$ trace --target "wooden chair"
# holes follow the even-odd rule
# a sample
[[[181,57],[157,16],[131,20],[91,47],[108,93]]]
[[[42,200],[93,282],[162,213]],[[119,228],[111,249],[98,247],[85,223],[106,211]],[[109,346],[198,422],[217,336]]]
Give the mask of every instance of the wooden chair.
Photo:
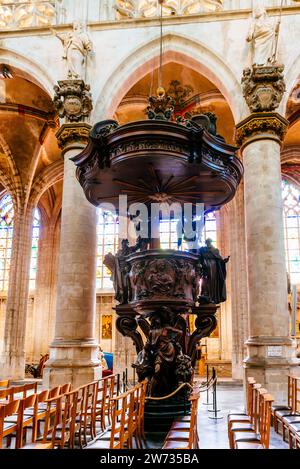
[[[63,396],[59,396],[46,400],[46,408],[43,435],[39,437],[32,443],[24,445],[21,449],[53,449],[55,440],[56,430],[58,426],[62,421],[62,402]]]
[[[249,412],[248,419],[243,417],[239,420],[231,420],[228,424],[228,431],[229,445],[232,450],[234,447],[234,432],[252,432],[256,433],[258,428],[259,415],[260,395],[268,393],[266,389],[262,388],[260,383],[251,384],[251,393],[252,395],[251,400],[249,397]]]
[[[86,385],[85,384],[84,403],[82,419],[82,433],[84,444],[87,445],[87,435],[89,429],[89,434],[92,440],[96,436],[94,433],[94,422],[95,402],[97,393],[98,383],[99,382],[95,381]]]
[[[123,449],[125,445],[130,446],[130,442],[132,434],[131,433],[132,428],[130,424],[133,415],[134,397],[134,389],[127,391],[127,392],[113,398],[112,397],[111,412],[111,428],[94,443],[91,448],[87,447],[87,449]]]
[[[274,400],[273,396],[267,393],[261,395],[260,415],[259,426],[259,434],[257,439],[252,439],[250,437],[249,441],[240,440],[235,442],[235,449],[269,449],[270,438],[271,418],[271,407]]]
[[[11,441],[11,437],[14,436],[16,437],[16,442],[15,447],[19,449],[20,443],[20,436],[21,414],[19,411],[21,402],[20,400],[14,400],[0,407],[0,450],[3,446],[3,441],[4,437],[9,438],[9,442]],[[16,422],[7,422],[7,419],[15,415],[19,416]]]
[[[249,424],[234,424],[232,427],[232,438],[230,441],[230,448],[235,448],[237,442],[251,442],[260,443],[261,439],[260,432],[261,426],[263,425],[264,413],[264,396],[268,394],[267,390],[263,388],[260,388],[255,390],[254,417],[253,423]]]
[[[294,390],[292,402],[292,406],[291,411],[289,415],[284,415],[281,417],[282,431],[282,436],[285,441],[286,431],[287,431],[289,435],[289,439],[293,433],[295,428],[298,428],[293,426],[290,428],[291,425],[300,424],[300,378],[294,377],[293,380],[294,384],[293,388]]]
[[[277,433],[278,431],[278,425],[277,427],[278,422],[276,417],[275,416],[275,411],[283,410],[287,410],[287,411],[291,410],[292,406],[293,392],[293,377],[289,375],[288,378],[288,401],[287,405],[285,404],[273,404],[272,407],[272,414],[274,429]]]
[[[275,406],[272,412],[274,429],[279,434],[279,422],[281,426],[283,438],[285,437],[285,428],[282,422],[282,419],[289,416],[294,416],[296,413],[296,399],[297,401],[296,392],[296,378],[292,376],[288,376],[288,406]]]
[[[176,429],[170,430],[166,438],[162,449],[179,449],[183,450],[194,449],[198,449],[199,445],[197,425],[198,405],[200,393],[195,394],[190,397],[191,407],[191,412],[190,425],[188,431],[186,430]]]
[[[82,423],[84,411],[85,395],[85,391],[86,389],[84,385],[76,390],[77,392],[77,398],[75,404],[74,402],[74,407],[73,411],[74,413],[74,417],[72,421],[72,425],[70,441],[70,448],[74,449],[75,445],[75,440],[77,436],[79,448],[82,449],[82,441],[83,437],[82,434],[82,430],[83,426]]]
[[[109,425],[111,421],[111,399],[115,396],[117,392],[116,387],[117,379],[117,375],[111,375],[106,377],[99,380],[98,382],[96,394],[94,414],[93,423],[93,431],[95,436],[97,432],[96,428],[97,422],[100,424],[100,428],[103,433],[107,427],[106,422],[106,416],[108,421]]]
[[[254,389],[254,385],[257,383],[253,377],[248,377],[247,382],[247,407],[246,412],[230,412],[227,417],[228,431],[228,438],[231,439],[231,428],[233,423],[251,423],[253,420],[253,405]]]
[[[141,389],[140,396],[138,413],[137,432],[137,437],[139,440],[142,445],[142,439],[145,443],[146,440],[144,430],[144,418],[145,402],[147,393],[148,385],[148,380],[145,380],[141,382]]]
[[[106,386],[104,392],[104,396],[102,408],[102,422],[103,420],[104,429],[108,426],[110,426],[112,421],[112,399],[117,396],[118,392],[118,388],[117,390],[118,384],[118,375],[111,375],[107,377],[106,378]]]

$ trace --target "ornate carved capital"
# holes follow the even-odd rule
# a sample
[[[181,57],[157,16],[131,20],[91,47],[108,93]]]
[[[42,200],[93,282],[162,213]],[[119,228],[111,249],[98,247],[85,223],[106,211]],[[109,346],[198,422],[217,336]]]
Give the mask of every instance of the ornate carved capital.
[[[238,145],[241,146],[254,140],[267,138],[282,141],[289,125],[288,121],[278,113],[268,112],[263,113],[254,113],[252,114],[237,125],[235,138]]]
[[[56,135],[57,140],[59,146],[64,152],[71,148],[80,149],[86,146],[88,142],[90,130],[91,130],[91,126],[86,123],[74,123],[72,124],[63,124],[60,128]]]
[[[92,101],[92,97],[90,91],[90,86],[86,84],[83,80],[77,79],[79,80],[67,80],[59,81],[58,84],[54,87],[55,93],[53,102],[60,118],[65,118],[65,122],[78,122],[83,121],[90,116],[90,114],[93,108]]]
[[[286,89],[283,74],[284,66],[275,64],[274,65],[262,66],[255,66],[251,69],[247,68],[243,71],[242,84],[243,94],[251,112],[270,112],[275,110],[279,105]]]

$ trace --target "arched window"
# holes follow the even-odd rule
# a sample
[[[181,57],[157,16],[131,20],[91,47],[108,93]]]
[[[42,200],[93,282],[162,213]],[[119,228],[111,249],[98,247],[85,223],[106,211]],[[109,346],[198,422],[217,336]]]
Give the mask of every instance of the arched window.
[[[177,249],[177,220],[168,218],[169,219],[162,219],[160,223],[160,244],[162,249]],[[215,212],[210,212],[205,215],[205,224],[204,229],[202,235],[201,244],[205,245],[205,240],[209,238],[212,239],[214,245],[216,246],[217,240],[217,230],[216,217]],[[187,244],[183,239],[182,245],[182,249],[187,249]]]
[[[118,221],[118,217],[110,212],[101,210],[100,208],[97,229],[97,259],[96,282],[97,289],[112,289],[113,285],[110,279],[111,275],[110,271],[106,268],[103,262],[105,255],[109,253],[115,254],[118,249],[118,231],[119,226]]]
[[[40,213],[38,209],[35,209],[32,230],[32,243],[31,256],[30,271],[29,288],[30,290],[34,290],[36,285],[36,275],[37,271],[38,253],[39,242],[40,230]]]
[[[14,211],[12,198],[8,194],[1,199],[0,204],[0,291],[7,291],[8,289],[9,276],[11,257],[12,242],[13,232],[13,227]]]
[[[284,210],[285,247],[286,253],[287,271],[289,272],[290,278],[292,284],[300,284],[300,191],[294,186],[287,181],[283,181],[282,186],[282,190]]]

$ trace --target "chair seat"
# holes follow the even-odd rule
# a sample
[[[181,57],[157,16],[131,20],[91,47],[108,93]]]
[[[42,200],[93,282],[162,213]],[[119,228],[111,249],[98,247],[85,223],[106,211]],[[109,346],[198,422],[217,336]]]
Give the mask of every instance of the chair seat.
[[[185,429],[189,430],[190,428],[190,421],[184,422],[184,421],[182,422],[174,421],[171,427],[171,430],[183,430],[181,429],[187,430]]]
[[[18,421],[18,414],[16,414],[6,417],[4,421],[10,423],[14,423],[15,425]]]
[[[290,423],[288,427],[291,432],[296,433],[300,433],[300,423]]]
[[[191,416],[190,415],[186,415],[184,416],[183,416],[176,418],[176,421],[179,422],[190,422],[191,418]]]
[[[292,413],[292,411],[290,410],[275,410],[274,413],[276,416],[276,417],[280,419],[280,418],[291,415]]]
[[[232,432],[237,431],[253,431],[253,426],[250,422],[248,423],[246,422],[242,423],[236,422],[238,423],[233,423],[231,429]]]
[[[259,443],[252,441],[254,442],[250,442],[251,441],[247,442],[237,442],[235,447],[237,448],[235,449],[245,449],[249,450],[253,449],[257,450],[258,449],[264,449],[263,445]]]
[[[4,432],[10,429],[12,429],[16,427],[15,423],[11,422],[8,422],[4,421]]]
[[[291,407],[283,404],[279,404],[277,405],[272,405],[271,409],[272,411],[273,412],[282,410],[286,411],[284,410],[291,410]]]
[[[166,440],[162,448],[163,449],[188,449],[188,441],[170,440]]]
[[[188,441],[189,437],[189,429],[184,430],[184,429],[180,430],[170,430],[167,435],[166,440],[173,440],[175,439],[179,441]]]
[[[242,441],[240,442],[255,441],[260,442],[260,435],[254,432],[237,432],[233,434],[234,440],[235,442]]]
[[[287,425],[291,424],[292,423],[300,423],[300,416],[298,415],[289,415],[291,416],[287,416],[282,418],[282,422],[283,422]]]

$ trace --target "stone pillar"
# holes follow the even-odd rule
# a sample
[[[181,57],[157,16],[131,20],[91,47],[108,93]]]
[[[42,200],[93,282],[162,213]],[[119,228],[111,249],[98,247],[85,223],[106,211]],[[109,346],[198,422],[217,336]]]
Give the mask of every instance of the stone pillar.
[[[36,291],[34,300],[34,304],[33,325],[32,323],[33,332],[30,361],[37,362],[40,360],[41,356],[49,352],[49,343],[54,338],[55,308],[57,292],[57,279],[59,252],[59,245],[57,242],[57,231],[56,219],[47,220],[42,217],[42,223],[39,244],[38,267],[38,273],[36,281]]]
[[[281,174],[280,155],[281,143],[289,122],[275,112],[261,112],[252,114],[237,126],[237,141],[241,146],[245,171],[244,180],[246,240],[248,284],[249,314],[249,338],[246,343],[248,347],[248,355],[244,363],[246,377],[252,376],[265,387],[274,396],[276,401],[284,402],[287,398],[287,376],[298,363],[295,354],[294,343],[290,336],[289,325],[289,317],[287,301],[287,276],[285,258],[283,221],[283,207],[281,189]]]
[[[57,135],[64,159],[64,172],[61,233],[59,260],[57,304],[55,331],[55,337],[50,346],[50,358],[47,362],[44,377],[44,384],[50,387],[70,381],[74,387],[82,385],[101,377],[101,369],[98,358],[98,344],[95,337],[96,303],[96,249],[97,245],[96,232],[97,217],[96,208],[87,201],[83,191],[76,177],[76,167],[70,159],[75,156],[86,146],[90,128],[88,124],[79,123],[75,124],[63,124]]]
[[[25,336],[28,300],[29,278],[29,273],[31,254],[31,244],[32,222],[33,210],[23,208],[15,209],[13,239],[12,244],[12,252],[9,287],[7,298],[4,339],[0,368],[0,378],[7,378],[16,380],[25,378]]]
[[[231,295],[232,317],[232,378],[236,380],[243,380],[243,369],[241,365],[246,355],[246,348],[245,343],[249,335],[248,328],[248,295],[247,276],[246,253],[245,228],[244,203],[244,186],[242,181],[238,189],[236,196],[230,204],[229,212],[230,214],[229,224],[230,228],[230,247],[229,252],[231,256],[230,260],[231,270],[230,269],[231,277]]]
[[[98,356],[98,344],[95,337],[96,315],[96,260],[97,240],[96,235],[97,215],[96,208],[88,202],[76,177],[76,167],[70,159],[80,153],[87,146],[89,133],[91,126],[85,122],[89,117],[92,109],[92,102],[89,85],[85,84],[82,79],[59,81],[55,88],[54,105],[64,122],[56,136],[64,159],[64,173],[61,228],[56,313],[55,336],[50,346],[50,358],[46,364],[44,375],[44,384],[49,387],[71,381],[73,388],[102,377],[101,368]]]

